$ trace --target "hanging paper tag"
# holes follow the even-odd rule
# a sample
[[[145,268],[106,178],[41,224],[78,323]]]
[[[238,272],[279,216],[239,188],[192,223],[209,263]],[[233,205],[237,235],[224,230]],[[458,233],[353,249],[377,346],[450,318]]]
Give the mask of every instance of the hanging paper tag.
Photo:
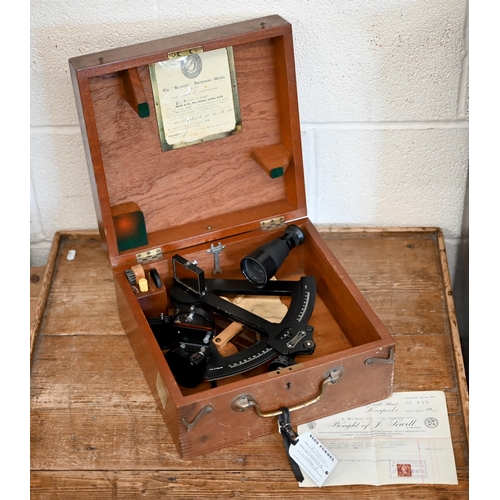
[[[321,487],[338,462],[338,461],[326,448],[320,441],[309,432],[306,432],[299,435],[294,444],[292,443],[289,448],[289,454],[305,473],[320,487]]]

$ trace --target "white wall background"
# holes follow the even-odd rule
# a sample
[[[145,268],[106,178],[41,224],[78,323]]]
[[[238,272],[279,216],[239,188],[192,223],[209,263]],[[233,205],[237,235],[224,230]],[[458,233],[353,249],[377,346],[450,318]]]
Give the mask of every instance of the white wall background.
[[[438,226],[444,230],[451,270],[454,266],[460,233],[468,166],[468,39],[467,0],[293,0],[280,1],[248,0],[241,2],[206,0],[85,0],[31,0],[30,119],[31,158],[30,197],[31,266],[45,265],[54,232],[63,229],[91,229],[97,226],[67,62],[73,56],[278,13],[293,24],[309,218],[318,226]]]

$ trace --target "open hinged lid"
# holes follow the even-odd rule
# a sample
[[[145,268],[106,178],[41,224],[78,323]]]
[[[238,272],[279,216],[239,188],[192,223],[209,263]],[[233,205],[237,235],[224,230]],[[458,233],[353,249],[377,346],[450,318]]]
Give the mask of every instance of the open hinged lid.
[[[159,249],[165,252],[257,229],[263,224],[294,220],[306,216],[306,206],[292,33],[291,25],[278,15],[73,58],[69,60],[101,236],[112,266],[136,260],[136,254]]]

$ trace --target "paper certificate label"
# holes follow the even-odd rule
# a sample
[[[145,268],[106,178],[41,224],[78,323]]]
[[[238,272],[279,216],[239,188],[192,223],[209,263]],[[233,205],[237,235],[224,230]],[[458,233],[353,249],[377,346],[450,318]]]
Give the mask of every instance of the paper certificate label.
[[[325,482],[323,486],[361,484],[377,485],[392,484],[458,484],[445,395],[442,391],[394,393],[390,398],[302,425],[297,426],[299,434],[306,431],[310,431],[339,462]],[[307,477],[299,486],[316,486]]]
[[[330,474],[337,463],[336,459],[326,448],[322,443],[309,432],[307,432],[298,436],[296,444],[292,443],[289,448],[289,453],[291,457],[308,476],[315,482],[317,486],[322,486]]]
[[[212,51],[196,53],[149,65],[162,150],[170,150],[224,137],[241,131],[241,122],[232,47],[228,47]]]

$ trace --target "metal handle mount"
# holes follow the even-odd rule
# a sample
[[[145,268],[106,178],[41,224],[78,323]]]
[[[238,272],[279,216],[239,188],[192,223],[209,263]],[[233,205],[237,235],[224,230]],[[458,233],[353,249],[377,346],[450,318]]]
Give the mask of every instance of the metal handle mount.
[[[343,367],[339,366],[328,371],[324,377],[317,395],[311,399],[288,408],[289,412],[296,411],[316,403],[323,397],[327,385],[336,384],[343,376],[345,371]],[[262,412],[259,405],[252,395],[247,394],[243,394],[234,399],[230,407],[235,411],[245,411],[251,406],[259,417],[266,418],[278,416],[283,412],[280,409],[272,411]]]
[[[389,351],[389,357],[387,358],[370,357],[365,360],[365,365],[369,366],[375,363],[386,364],[394,364],[395,358],[394,360],[394,355],[395,351],[392,347]]]

